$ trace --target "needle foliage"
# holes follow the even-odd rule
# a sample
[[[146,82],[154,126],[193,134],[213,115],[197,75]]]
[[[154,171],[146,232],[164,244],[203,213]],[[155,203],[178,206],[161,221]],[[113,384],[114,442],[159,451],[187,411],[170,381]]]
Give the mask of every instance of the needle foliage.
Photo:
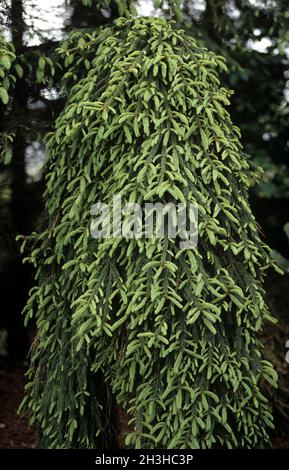
[[[217,72],[226,67],[223,58],[201,47],[171,22],[158,18],[122,19],[98,32],[76,33],[60,47],[59,53],[65,63],[66,105],[56,122],[55,131],[49,136],[45,199],[47,214],[43,230],[23,240],[23,248],[28,243],[30,260],[37,268],[37,284],[32,290],[26,309],[26,319],[36,319],[38,331],[32,354],[26,398],[23,404],[38,427],[41,446],[53,448],[92,448],[106,444],[108,401],[97,377],[103,376],[117,403],[131,415],[132,430],[126,438],[127,446],[139,448],[162,448],[263,447],[269,442],[268,429],[272,427],[272,417],[259,385],[262,379],[274,384],[277,377],[269,362],[262,358],[258,333],[265,319],[271,318],[263,299],[262,279],[267,268],[272,264],[268,249],[260,239],[258,229],[248,203],[248,189],[256,177],[242,149],[238,128],[232,124],[227,108],[230,92],[221,86]],[[196,203],[199,207],[199,242],[197,248],[180,250],[177,240],[167,238],[120,238],[94,239],[90,234],[91,206],[100,200],[110,205],[115,194],[120,194],[125,202]]]

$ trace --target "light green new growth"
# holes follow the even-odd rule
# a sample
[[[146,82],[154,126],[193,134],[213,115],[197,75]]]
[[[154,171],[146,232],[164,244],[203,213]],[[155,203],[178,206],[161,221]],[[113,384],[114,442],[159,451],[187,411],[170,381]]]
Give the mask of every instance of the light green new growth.
[[[232,123],[227,108],[230,92],[220,86],[217,70],[226,68],[222,58],[200,47],[181,30],[174,30],[174,23],[157,18],[120,20],[98,33],[76,33],[59,49],[68,70],[64,77],[69,99],[48,142],[49,156],[45,195],[47,214],[44,231],[31,237],[32,247],[29,258],[37,267],[37,286],[32,289],[26,312],[27,319],[36,318],[38,333],[33,350],[25,406],[39,430],[42,446],[53,448],[76,447],[92,448],[105,445],[106,420],[102,389],[98,385],[99,374],[103,374],[119,405],[129,412],[133,428],[126,440],[128,446],[140,448],[164,448],[261,447],[268,443],[268,428],[272,427],[272,418],[267,401],[260,391],[259,385],[262,378],[275,384],[276,374],[269,363],[262,359],[257,334],[265,318],[270,319],[261,284],[265,270],[272,264],[267,247],[262,242],[248,203],[248,188],[254,177],[240,143],[239,130]],[[124,202],[183,202],[199,204],[199,243],[196,249],[180,250],[178,242],[172,239],[93,239],[89,233],[91,206],[100,200],[110,205],[115,194],[121,194]]]

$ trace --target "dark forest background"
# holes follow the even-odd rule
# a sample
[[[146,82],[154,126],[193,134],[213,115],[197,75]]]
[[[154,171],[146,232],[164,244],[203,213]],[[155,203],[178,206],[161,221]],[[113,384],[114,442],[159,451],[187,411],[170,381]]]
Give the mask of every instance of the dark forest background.
[[[230,112],[233,120],[241,129],[243,145],[253,164],[260,166],[265,170],[258,186],[251,190],[251,203],[265,240],[273,250],[273,255],[284,271],[284,276],[270,272],[266,284],[267,300],[275,317],[279,320],[278,326],[265,327],[263,338],[265,353],[275,364],[280,374],[279,391],[268,390],[275,416],[277,436],[289,434],[289,365],[285,360],[286,349],[285,344],[289,336],[289,112],[289,0],[185,0],[183,4],[185,15],[185,28],[205,46],[226,57],[229,70],[222,78],[225,85],[234,90]],[[34,0],[0,0],[0,36],[12,41],[23,71],[22,77],[18,78],[9,106],[0,105],[0,132],[6,131],[15,133],[8,165],[0,160],[0,295],[1,301],[0,348],[3,364],[11,370],[16,369],[25,362],[34,333],[24,328],[21,312],[33,283],[33,271],[27,265],[23,264],[15,238],[17,234],[28,234],[35,230],[41,217],[43,181],[42,170],[45,163],[45,134],[52,129],[56,117],[64,106],[65,98],[62,91],[60,70],[53,67],[56,48],[61,40],[73,30],[92,28],[113,21],[118,15],[117,2],[111,2],[111,7],[100,11],[96,7],[97,2],[93,0],[91,6],[84,6],[82,0],[54,1],[54,15],[42,13],[46,2]],[[169,16],[166,2],[159,2],[154,14]],[[139,11],[153,11],[150,2],[141,1],[138,5]],[[52,59],[49,74],[41,60],[42,55]]]

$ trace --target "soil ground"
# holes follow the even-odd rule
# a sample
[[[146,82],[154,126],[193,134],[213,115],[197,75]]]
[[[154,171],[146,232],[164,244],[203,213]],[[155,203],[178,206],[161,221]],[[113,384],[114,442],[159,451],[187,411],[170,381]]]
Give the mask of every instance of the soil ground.
[[[17,415],[17,410],[23,397],[25,381],[25,369],[24,365],[15,364],[13,365],[2,360],[0,362],[0,444],[0,448],[33,448],[35,445],[35,433],[28,425],[28,418]]]

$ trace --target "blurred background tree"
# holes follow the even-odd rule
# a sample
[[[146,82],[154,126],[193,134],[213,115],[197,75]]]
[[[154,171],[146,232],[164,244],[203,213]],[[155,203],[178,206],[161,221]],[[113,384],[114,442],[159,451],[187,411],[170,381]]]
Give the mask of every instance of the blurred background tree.
[[[226,57],[230,72],[223,77],[224,83],[235,91],[230,111],[234,122],[241,128],[246,151],[253,162],[264,170],[259,186],[251,195],[251,201],[266,242],[273,248],[273,255],[285,271],[285,276],[276,276],[273,272],[267,282],[268,301],[274,314],[282,321],[276,338],[273,331],[263,333],[271,338],[266,343],[269,356],[279,364],[279,370],[284,378],[286,328],[289,299],[288,279],[289,271],[289,254],[288,231],[284,226],[289,220],[288,204],[289,200],[289,136],[288,132],[289,114],[289,6],[287,0],[226,0],[142,1],[134,2],[144,15],[174,16],[188,32],[209,48]],[[120,0],[111,1],[109,7],[100,9],[98,0],[48,0],[44,3],[37,0],[2,0],[0,7],[0,35],[12,44],[16,53],[18,70],[16,84],[11,90],[9,102],[0,104],[0,139],[6,133],[15,134],[9,151],[5,153],[5,165],[2,158],[0,165],[0,292],[2,303],[1,325],[8,331],[8,354],[12,360],[24,360],[29,347],[29,340],[22,324],[21,311],[32,283],[31,269],[22,264],[15,241],[17,233],[28,234],[37,226],[42,209],[41,193],[43,184],[42,168],[45,161],[44,136],[52,127],[54,120],[63,107],[65,100],[61,84],[61,69],[57,63],[55,51],[61,39],[67,36],[70,31],[85,28],[95,28],[102,24],[108,23],[118,16],[118,7]],[[289,398],[289,388],[283,379],[283,401]],[[180,18],[177,8],[169,8],[173,4],[181,4],[184,17]],[[278,398],[272,396],[273,403],[278,411]],[[1,139],[1,151],[5,146]]]

